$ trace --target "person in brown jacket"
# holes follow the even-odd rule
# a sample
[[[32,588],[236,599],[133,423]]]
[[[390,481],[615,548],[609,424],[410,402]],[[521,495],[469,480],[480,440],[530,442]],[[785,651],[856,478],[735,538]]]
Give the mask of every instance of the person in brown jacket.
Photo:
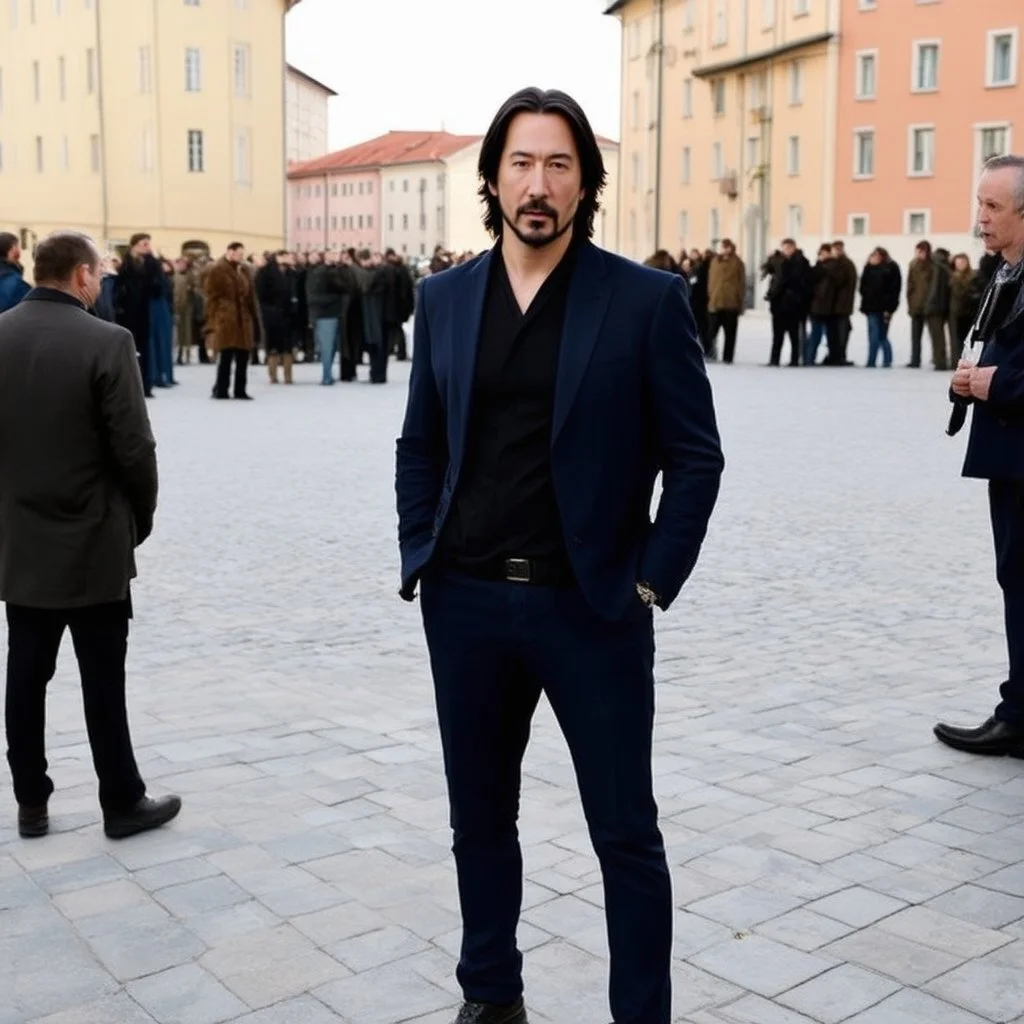
[[[251,396],[247,393],[247,371],[258,322],[258,315],[252,278],[243,267],[244,246],[236,241],[229,246],[224,256],[211,267],[206,275],[204,285],[205,307],[205,331],[211,348],[219,354],[216,381],[212,396],[216,399],[228,399],[232,367],[234,363],[234,399],[250,400]]]
[[[918,369],[921,365],[921,355],[922,339],[926,323],[927,304],[932,285],[932,279],[936,271],[932,259],[932,247],[928,241],[923,241],[915,247],[915,257],[908,266],[906,293],[908,312],[911,318],[911,334],[912,354],[908,367]]]
[[[737,254],[733,242],[728,239],[722,239],[720,254],[711,261],[708,278],[708,312],[709,316],[708,343],[709,350],[714,351],[719,327],[724,331],[725,340],[723,354],[723,363],[733,363],[739,318],[745,308],[746,290],[746,273],[743,261]]]
[[[853,365],[848,358],[848,346],[852,325],[852,317],[857,295],[859,275],[855,263],[845,254],[845,244],[840,240],[832,242],[832,251],[833,261],[830,267],[834,280],[833,307],[829,335],[829,354],[826,361],[828,365],[842,366]]]
[[[195,343],[193,337],[192,298],[189,277],[189,261],[183,257],[176,260],[173,281],[174,324],[176,337],[177,365],[191,362],[191,349]]]

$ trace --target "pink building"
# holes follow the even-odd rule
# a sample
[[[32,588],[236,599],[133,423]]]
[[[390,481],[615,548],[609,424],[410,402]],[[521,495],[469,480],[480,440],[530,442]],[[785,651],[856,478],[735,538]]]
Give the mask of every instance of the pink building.
[[[467,145],[470,140],[440,132],[393,131],[371,140],[308,162],[292,165],[288,171],[288,246],[303,251],[353,247],[381,250],[383,229],[381,169],[404,164],[416,164],[436,160],[439,153]]]
[[[985,159],[1021,148],[1014,132],[1024,100],[1019,43],[1023,0],[929,0],[860,0],[842,3],[835,183],[835,230],[864,255],[876,244],[885,245],[902,262],[910,256],[917,241],[925,236],[934,244],[978,255],[981,247],[972,239],[978,179]]]

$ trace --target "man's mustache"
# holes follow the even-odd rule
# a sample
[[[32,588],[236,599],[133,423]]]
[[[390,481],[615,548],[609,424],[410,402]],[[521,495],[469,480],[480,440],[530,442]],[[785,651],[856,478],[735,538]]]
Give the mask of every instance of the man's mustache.
[[[520,206],[517,211],[517,217],[528,216],[532,214],[543,214],[553,218],[557,219],[557,213],[553,208],[543,201],[537,201]]]

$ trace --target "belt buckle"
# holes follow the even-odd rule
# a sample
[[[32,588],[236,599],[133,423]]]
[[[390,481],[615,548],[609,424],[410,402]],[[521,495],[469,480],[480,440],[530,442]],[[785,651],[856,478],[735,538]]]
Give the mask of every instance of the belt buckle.
[[[522,583],[530,583],[532,579],[532,568],[529,560],[521,558],[507,558],[505,561],[505,576],[507,581]]]

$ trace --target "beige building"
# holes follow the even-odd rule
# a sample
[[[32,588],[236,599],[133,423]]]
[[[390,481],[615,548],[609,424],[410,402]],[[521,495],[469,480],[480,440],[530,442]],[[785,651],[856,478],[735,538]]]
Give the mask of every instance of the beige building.
[[[727,236],[735,241],[749,268],[755,269],[781,238],[792,234],[812,256],[820,240],[830,237],[834,203],[834,180],[830,155],[835,149],[838,76],[838,0],[618,0],[606,9],[623,23],[622,154],[619,218],[621,248],[626,255],[641,260],[656,249],[708,248]]]
[[[324,155],[329,151],[329,101],[338,95],[334,90],[289,64],[286,68],[286,105],[285,120],[287,136],[286,159],[288,164],[305,162]]]
[[[0,227],[20,233],[29,252],[36,237],[67,226],[89,232],[103,245],[122,245],[135,231],[150,231],[159,252],[175,255],[185,242],[202,241],[216,253],[236,238],[254,249],[280,246],[285,229],[284,16],[295,0],[6,0],[0,20]]]

